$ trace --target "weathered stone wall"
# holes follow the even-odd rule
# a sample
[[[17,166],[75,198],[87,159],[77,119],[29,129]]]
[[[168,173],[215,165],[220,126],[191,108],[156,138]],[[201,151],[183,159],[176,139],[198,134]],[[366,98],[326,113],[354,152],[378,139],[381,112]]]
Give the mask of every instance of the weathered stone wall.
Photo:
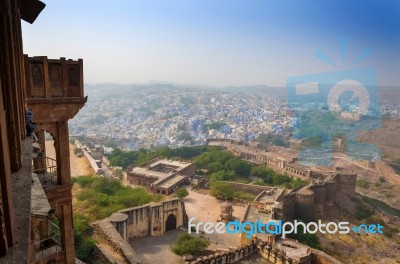
[[[343,193],[351,195],[355,194],[356,184],[357,174],[352,174],[340,173],[336,175],[335,180],[337,183],[337,190],[335,191],[339,191]]]
[[[185,168],[181,170],[180,170],[178,174],[184,175],[190,177],[191,177],[195,175],[196,167],[194,163],[192,164],[191,164]]]
[[[304,194],[300,194],[296,193],[295,196],[294,217],[296,219],[300,219],[304,221],[313,221],[315,218],[314,196],[313,194],[308,194],[310,195]]]
[[[225,183],[236,190],[243,191],[250,193],[254,195],[258,195],[262,192],[266,190],[272,190],[273,188],[273,187],[257,185],[248,184],[240,183],[235,182],[223,181]]]
[[[128,228],[127,226],[128,232],[128,237],[139,236],[145,236],[149,235],[149,226],[151,214],[150,205],[145,205],[147,206],[143,206],[126,209],[122,210],[121,212],[126,214],[127,216],[128,214],[128,222],[127,220]]]
[[[277,264],[342,264],[341,262],[321,251],[309,248],[305,254],[301,256],[292,257],[288,257],[284,251],[273,246],[274,245],[257,238],[248,245],[239,247],[224,251],[220,251],[214,254],[195,259],[186,259],[184,256],[184,264],[216,264],[221,263],[230,264],[246,258],[255,253],[260,255],[272,263]]]
[[[295,196],[294,214],[293,218],[299,218],[305,221],[313,221],[317,219],[322,219],[329,208],[334,205],[334,201],[340,205],[342,198],[342,194],[350,196],[355,194],[356,181],[357,175],[353,174],[338,173],[338,174],[331,175],[325,180],[321,181],[317,180],[312,182],[310,185],[299,188],[290,192],[290,196],[286,195],[284,200],[288,200],[292,199],[291,196]]]
[[[295,195],[290,195],[290,194],[286,196],[282,199],[283,206],[282,204],[282,215],[279,217],[284,221],[289,221],[293,219],[294,217],[295,211],[295,205],[296,199]]]
[[[227,264],[234,263],[247,257],[256,252],[257,252],[257,242],[255,239],[251,244],[244,246],[239,247],[225,251],[218,252],[214,254],[200,258],[194,259],[184,259],[184,263],[187,264],[210,264],[225,263]]]
[[[10,248],[17,242],[16,235],[19,231],[15,226],[16,218],[13,213],[20,208],[14,208],[13,195],[18,197],[18,193],[13,193],[11,183],[11,172],[17,173],[23,169],[23,147],[22,140],[26,138],[25,119],[25,86],[22,37],[21,28],[21,16],[23,19],[23,13],[21,9],[25,4],[20,1],[6,0],[0,2],[0,87],[0,195],[0,258],[7,254]],[[27,249],[22,252],[18,252],[17,255],[23,253],[27,258]],[[25,175],[27,178],[30,174]]]
[[[231,264],[246,258],[255,253],[260,255],[264,258],[275,264],[290,264],[294,263],[303,264],[311,264],[311,255],[307,255],[303,257],[300,261],[296,262],[292,259],[286,256],[284,252],[280,250],[273,247],[273,245],[267,243],[259,239],[255,239],[248,245],[242,246],[225,251],[218,252],[214,254],[200,258],[194,259],[185,259],[184,257],[185,264],[213,264],[222,263]]]
[[[128,237],[139,236],[145,236],[149,235],[153,236],[162,235],[165,231],[165,222],[169,215],[173,214],[176,218],[176,228],[180,226],[187,226],[188,217],[187,216],[184,207],[184,203],[179,199],[173,199],[168,201],[164,201],[160,203],[130,208],[119,211],[118,214],[126,214],[128,218],[124,220],[123,224],[127,223],[128,233]],[[94,223],[96,234],[100,237],[125,259],[126,263],[141,263],[133,249],[121,235],[111,221],[115,215],[114,213],[112,216]]]
[[[165,231],[165,223],[169,215],[172,214],[176,217],[176,227],[184,225],[185,214],[184,205],[179,199],[173,199],[171,200],[165,201],[155,204],[150,204],[143,206],[130,208],[119,211],[128,215],[127,227],[128,233],[128,237],[149,236],[147,235],[155,236],[162,235]]]
[[[107,257],[107,252],[104,251],[96,245],[96,246],[92,255],[91,256],[91,262],[97,264],[114,264],[113,262],[109,261],[109,259]],[[75,264],[83,264],[85,263],[80,263],[76,262]]]
[[[127,263],[132,264],[140,264],[142,263],[137,256],[137,255],[131,247],[121,236],[110,222],[106,219],[95,222],[94,225],[96,234],[106,241],[113,249],[113,250],[121,255]]]

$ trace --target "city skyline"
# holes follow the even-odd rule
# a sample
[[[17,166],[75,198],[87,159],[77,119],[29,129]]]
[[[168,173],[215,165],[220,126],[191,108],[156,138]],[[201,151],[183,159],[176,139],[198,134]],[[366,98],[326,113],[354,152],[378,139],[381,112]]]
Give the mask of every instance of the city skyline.
[[[84,58],[85,83],[147,83],[152,81],[217,86],[267,85],[272,86],[285,86],[287,78],[291,76],[353,68],[350,64],[364,49],[372,49],[371,55],[355,67],[373,67],[377,69],[378,85],[398,85],[400,78],[397,73],[400,65],[400,54],[398,47],[400,40],[400,22],[397,18],[400,13],[400,4],[395,1],[335,1],[318,2],[305,0],[293,2],[289,1],[274,2],[268,1],[121,1],[117,3],[108,1],[83,1],[60,2],[52,0],[46,2],[47,7],[35,23],[35,27],[23,22],[24,52],[32,56],[46,55],[50,58]],[[337,69],[318,59],[315,55],[319,49],[337,63]],[[347,39],[347,59],[342,65],[339,40],[343,37]]]

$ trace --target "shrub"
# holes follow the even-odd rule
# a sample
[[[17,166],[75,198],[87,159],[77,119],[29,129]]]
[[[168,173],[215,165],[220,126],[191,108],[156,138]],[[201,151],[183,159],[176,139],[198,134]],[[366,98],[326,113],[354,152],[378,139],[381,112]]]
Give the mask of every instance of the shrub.
[[[262,179],[258,179],[252,183],[255,185],[259,185],[264,186],[266,185],[264,181]]]
[[[255,195],[242,191],[237,191],[229,185],[226,183],[218,181],[212,180],[210,186],[210,190],[212,195],[218,198],[221,198],[231,200],[234,198],[237,198],[250,201],[254,200],[255,196]]]
[[[99,192],[104,193],[102,194],[112,195],[118,190],[122,188],[122,186],[120,182],[116,180],[112,180],[104,177],[100,178],[99,178],[92,184],[92,188]]]
[[[181,235],[180,236],[177,241],[171,248],[172,251],[176,254],[181,256],[186,255],[197,255],[205,251],[209,245],[208,241],[202,238],[192,236],[186,233]]]
[[[369,182],[366,181],[362,179],[356,181],[358,182],[356,183],[358,187],[366,189],[370,188],[369,187]]]
[[[177,197],[179,198],[183,198],[189,195],[188,190],[187,192],[186,188],[182,188],[184,187],[177,189],[176,194]]]
[[[218,198],[225,198],[231,200],[234,198],[234,190],[228,184],[218,181],[214,181],[213,179],[210,184],[210,191],[212,195]]]
[[[88,212],[88,217],[92,220],[102,219],[109,216],[111,214],[122,209],[142,205],[151,202],[157,202],[161,200],[162,196],[149,194],[144,188],[134,188],[122,186],[118,180],[99,177],[85,176],[77,179],[78,184],[81,184],[82,189],[76,196],[78,200],[83,202],[79,203],[79,207],[86,212]]]
[[[91,260],[91,255],[93,254],[96,244],[96,240],[92,237],[84,237],[80,239],[80,241],[75,238],[75,253],[77,258],[83,261],[88,262]]]
[[[74,155],[78,155],[82,153],[82,149],[80,148],[75,148],[74,151]]]
[[[304,231],[303,227],[300,225],[296,234],[290,234],[288,237],[298,240],[299,242],[307,245],[313,248],[319,249],[323,249],[321,247],[320,241],[317,235],[305,232]]]
[[[368,207],[363,204],[359,204],[357,207],[356,215],[355,216],[357,220],[362,220],[367,218],[371,216],[373,213]]]
[[[75,182],[79,184],[82,188],[86,188],[90,187],[95,180],[96,178],[92,176],[80,176],[75,178]]]
[[[101,193],[100,193],[96,195],[96,203],[98,206],[105,207],[109,205],[110,205],[110,200],[108,195]]]
[[[74,238],[76,257],[81,260],[86,262],[90,261],[91,257],[96,245],[96,242],[94,238],[90,236],[91,230],[92,229],[89,223],[89,219],[83,215],[75,213],[74,216]]]

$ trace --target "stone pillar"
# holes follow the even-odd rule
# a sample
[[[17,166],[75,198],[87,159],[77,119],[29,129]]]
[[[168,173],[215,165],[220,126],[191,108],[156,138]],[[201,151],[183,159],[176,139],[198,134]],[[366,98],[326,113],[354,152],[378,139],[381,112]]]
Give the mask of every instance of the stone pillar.
[[[44,130],[40,130],[36,132],[35,133],[38,139],[38,143],[40,146],[43,153],[42,158],[37,158],[39,159],[34,160],[34,168],[38,173],[42,173],[46,172],[46,158],[45,160],[46,154],[45,138],[45,134]]]
[[[62,206],[63,212],[63,218],[60,224],[62,225],[62,229],[64,230],[63,235],[63,244],[65,252],[66,259],[66,263],[69,264],[75,264],[75,256],[74,241],[73,222],[72,205],[73,204],[69,203]]]
[[[36,136],[37,136],[39,145],[40,145],[41,149],[45,153],[46,148],[45,143],[45,131],[43,130],[39,130],[35,132]]]
[[[71,182],[70,161],[69,144],[69,140],[68,125],[67,121],[61,121],[57,123],[57,130],[56,149],[57,165],[59,166],[58,171],[58,178],[57,180],[58,184],[70,184]]]

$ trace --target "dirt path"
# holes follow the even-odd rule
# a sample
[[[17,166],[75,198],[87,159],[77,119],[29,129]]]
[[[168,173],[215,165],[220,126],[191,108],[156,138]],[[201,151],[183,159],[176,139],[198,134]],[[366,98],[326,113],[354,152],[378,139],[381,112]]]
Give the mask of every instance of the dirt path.
[[[220,207],[223,201],[219,200],[214,197],[207,195],[202,194],[189,190],[189,196],[184,198],[185,206],[189,218],[196,217],[194,223],[203,222],[211,222],[216,223],[220,216],[221,211]],[[235,234],[230,234],[226,233],[220,234],[215,233],[207,235],[210,240],[215,243],[211,243],[210,248],[214,249],[222,247],[228,248],[230,246],[240,246],[240,239],[239,235]],[[238,220],[242,219],[245,213],[246,209],[245,207],[233,206],[234,211],[233,214]]]
[[[70,156],[71,176],[74,177],[83,175],[87,175],[91,174],[94,175],[94,172],[90,165],[90,164],[86,157],[78,157],[74,155],[74,152],[75,146],[71,144],[69,145],[70,149]],[[46,141],[46,156],[55,159],[55,150],[53,145],[53,141]]]
[[[400,185],[400,176],[396,174],[394,170],[386,163],[383,161],[378,161],[377,163],[376,161],[376,166],[377,170],[379,170],[389,182],[393,184]]]

